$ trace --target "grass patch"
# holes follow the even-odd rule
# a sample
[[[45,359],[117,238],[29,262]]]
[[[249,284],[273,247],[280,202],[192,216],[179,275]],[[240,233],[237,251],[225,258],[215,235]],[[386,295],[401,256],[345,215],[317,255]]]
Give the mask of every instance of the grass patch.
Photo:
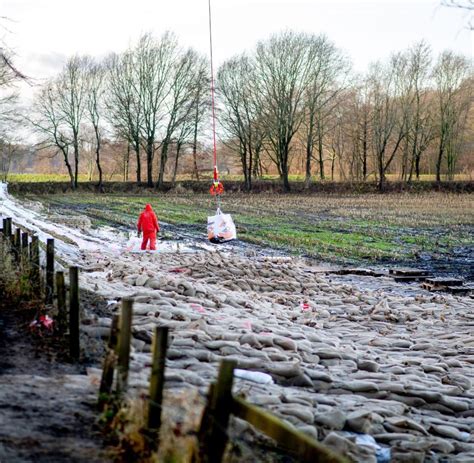
[[[257,195],[241,194],[227,194],[222,197],[222,210],[232,215],[237,226],[238,239],[331,260],[343,261],[411,258],[421,252],[440,253],[450,252],[455,247],[474,246],[473,230],[474,224],[474,194],[457,195],[452,193],[431,192],[418,194],[398,193],[381,195],[373,194],[360,195],[352,194],[299,194],[285,195],[262,193]],[[74,213],[89,215],[94,226],[104,225],[121,226],[133,230],[138,216],[146,203],[152,204],[160,221],[195,228],[196,234],[204,237],[208,215],[214,214],[216,201],[207,194],[181,193],[134,195],[116,194],[100,195],[82,192],[57,195],[27,195],[24,199],[39,200],[52,209],[69,214]]]

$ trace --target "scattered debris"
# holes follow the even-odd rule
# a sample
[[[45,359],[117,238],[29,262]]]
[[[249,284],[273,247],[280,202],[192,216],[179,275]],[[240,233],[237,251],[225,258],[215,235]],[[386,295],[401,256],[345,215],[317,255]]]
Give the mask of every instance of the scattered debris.
[[[474,294],[474,286],[470,285],[464,285],[464,281],[460,279],[450,278],[441,278],[428,278],[422,285],[423,289],[426,289],[430,291],[443,291],[448,292],[452,294],[465,295]]]
[[[54,326],[54,320],[50,317],[47,315],[42,315],[35,319],[29,324],[30,329],[37,332],[41,334],[43,330],[44,329],[45,329],[50,332],[53,332]]]

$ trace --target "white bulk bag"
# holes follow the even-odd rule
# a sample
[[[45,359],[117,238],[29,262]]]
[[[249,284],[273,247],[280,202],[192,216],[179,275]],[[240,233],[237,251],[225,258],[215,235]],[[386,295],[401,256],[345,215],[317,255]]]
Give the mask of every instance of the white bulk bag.
[[[226,242],[231,240],[236,239],[236,228],[234,223],[230,214],[223,214],[219,208],[216,210],[216,215],[208,217],[208,224],[207,228],[208,234],[208,238],[211,242],[216,243]]]

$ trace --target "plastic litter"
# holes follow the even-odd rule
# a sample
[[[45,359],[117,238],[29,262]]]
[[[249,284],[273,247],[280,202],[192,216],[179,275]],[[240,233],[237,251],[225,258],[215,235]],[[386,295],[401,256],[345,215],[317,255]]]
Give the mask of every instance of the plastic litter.
[[[54,320],[50,317],[47,315],[41,315],[36,319],[32,321],[29,325],[30,329],[39,331],[43,328],[44,328],[49,331],[53,331],[54,324]]]
[[[377,463],[390,463],[391,457],[391,450],[387,447],[383,447],[377,443],[373,436],[366,434],[362,434],[346,431],[341,431],[341,434],[348,437],[355,437],[355,444],[360,445],[371,447],[375,449],[376,453]]]
[[[123,249],[127,252],[140,252],[141,250],[141,244],[142,240],[139,238],[135,236],[130,236],[128,241],[125,245],[125,249]]]
[[[234,369],[234,376],[238,378],[243,379],[262,384],[273,384],[274,382],[272,377],[268,374],[262,372],[258,372],[239,369]]]

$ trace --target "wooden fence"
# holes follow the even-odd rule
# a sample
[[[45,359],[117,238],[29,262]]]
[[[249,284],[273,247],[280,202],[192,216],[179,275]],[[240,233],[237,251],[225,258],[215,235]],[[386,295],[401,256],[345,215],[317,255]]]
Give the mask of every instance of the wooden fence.
[[[217,382],[211,384],[198,435],[199,443],[199,453],[196,457],[198,461],[209,463],[221,463],[228,440],[227,428],[231,415],[246,421],[265,434],[275,440],[278,446],[295,455],[301,462],[338,463],[347,463],[346,459],[272,414],[232,394],[235,362],[224,360],[220,366]],[[72,359],[80,360],[79,313],[79,267],[69,267],[69,289],[65,287],[63,271],[54,272],[54,239],[48,239],[46,245],[46,263],[44,276],[40,264],[39,241],[37,236],[17,226],[14,234],[11,218],[4,218],[2,232],[5,242],[9,243],[15,260],[19,264],[26,263],[30,270],[30,280],[37,293],[42,295],[46,304],[52,305],[56,300],[57,311],[56,328],[61,334],[69,331],[69,352]],[[99,389],[99,409],[103,411],[110,398],[121,400],[128,387],[128,379],[133,311],[133,299],[122,299],[120,315],[114,315],[112,320],[106,355],[103,362],[102,376]],[[166,354],[168,341],[168,327],[155,327],[152,349],[152,364],[149,390],[148,409],[145,433],[151,437],[152,446],[158,449],[165,373]]]
[[[10,248],[15,262],[19,265],[28,270],[32,292],[44,300],[45,304],[51,306],[56,302],[57,313],[56,320],[56,328],[59,334],[69,336],[69,352],[72,359],[79,360],[80,354],[80,335],[79,331],[80,319],[79,292],[79,285],[78,281],[79,273],[78,267],[69,267],[69,289],[65,285],[64,273],[61,271],[55,272],[55,262],[54,239],[47,239],[45,250],[46,255],[44,272],[40,262],[40,242],[37,236],[19,226],[13,230],[12,218],[3,218],[1,232],[4,241]],[[69,291],[69,304],[66,303]]]
[[[263,433],[275,440],[277,445],[297,457],[298,461],[312,463],[348,463],[347,459],[328,448],[274,415],[232,394],[235,361],[223,360],[220,366],[217,381],[210,385],[207,401],[202,417],[198,434],[199,444],[199,455],[196,455],[198,461],[209,463],[221,463],[228,440],[227,428],[231,415],[246,421]],[[109,349],[104,360],[103,370],[99,395],[99,406],[103,409],[108,397],[120,398],[127,389],[128,383],[128,360],[133,304],[133,300],[125,298],[122,302],[120,317],[113,319],[108,345]],[[165,372],[165,365],[168,335],[168,327],[155,327],[152,346],[152,358],[148,405],[147,427],[144,431],[155,439],[156,448],[159,444],[159,432],[161,424],[161,417]],[[113,387],[115,375],[115,390]]]

